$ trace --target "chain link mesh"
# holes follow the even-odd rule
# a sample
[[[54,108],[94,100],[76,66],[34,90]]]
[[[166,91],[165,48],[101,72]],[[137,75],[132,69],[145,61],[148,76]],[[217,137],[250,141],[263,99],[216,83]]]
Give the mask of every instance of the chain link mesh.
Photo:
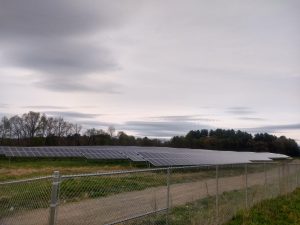
[[[246,203],[245,190],[245,165],[225,165],[223,166],[219,166],[218,187],[219,191],[218,198],[219,199],[217,208],[218,212],[218,216],[217,221],[219,225],[223,223],[235,215],[237,211],[245,207]]]
[[[85,224],[89,225],[110,224],[114,224],[119,221],[127,220],[145,214],[166,209],[167,199],[167,181],[166,170],[156,170],[148,172],[128,173],[76,177],[66,178],[62,180],[60,188],[60,202],[57,223],[59,225],[68,225]]]
[[[14,182],[0,183],[0,225],[44,225],[48,224],[49,216],[49,211],[52,178],[44,178]]]
[[[300,164],[274,163],[252,163],[248,164],[190,167],[153,169],[95,174],[86,174],[61,176],[56,183],[53,176],[21,181],[0,183],[0,225],[7,225],[91,225],[110,225],[114,224],[123,225],[174,225],[187,224],[196,225],[221,224],[227,221],[240,211],[248,208],[261,201],[290,193],[298,187],[300,182]],[[54,209],[53,213],[55,223],[50,224],[51,219],[50,206]],[[58,185],[57,193],[53,193],[54,185]]]

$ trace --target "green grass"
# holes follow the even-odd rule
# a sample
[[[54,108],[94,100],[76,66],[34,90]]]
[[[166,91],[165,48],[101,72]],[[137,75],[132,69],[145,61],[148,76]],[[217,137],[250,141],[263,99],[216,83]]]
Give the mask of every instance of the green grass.
[[[194,201],[195,202],[188,203],[182,206],[173,207],[170,212],[168,217],[164,214],[160,214],[136,220],[128,224],[131,225],[150,225],[154,224],[167,225],[211,225],[216,224],[216,200],[215,196],[208,196],[208,197]],[[225,192],[219,196],[219,199],[221,204],[219,210],[219,216],[222,217],[222,209],[231,208],[234,206],[233,203],[244,203],[244,191],[231,191],[229,192]],[[221,222],[222,218],[218,221]]]
[[[165,214],[160,214],[140,219],[134,221],[129,223],[131,225],[150,225],[154,224],[167,225],[215,225],[217,220],[216,219],[216,200],[215,196],[208,196],[208,197],[191,202],[181,206],[177,206],[172,208],[168,217],[168,223],[166,223],[167,218]],[[241,210],[245,209],[245,190],[235,190],[233,191],[225,192],[219,195],[219,218],[218,220],[219,224],[224,224],[237,214],[240,215]],[[250,205],[252,205],[253,197],[258,193],[262,193],[264,190],[264,186],[255,186],[248,188],[248,200]],[[234,223],[229,225],[245,224],[243,223]],[[272,188],[276,188],[271,185],[269,187],[269,192]],[[243,221],[243,217],[239,218],[239,222]],[[263,223],[254,223],[252,224],[259,225]],[[267,195],[263,197],[265,198],[271,197]],[[264,223],[267,224],[275,224],[273,223]]]
[[[56,170],[60,171],[61,174],[70,174],[89,173],[120,170],[126,170],[143,168],[147,168],[147,164],[143,162],[132,162],[125,160],[89,160],[74,158],[14,158],[10,160],[4,157],[0,157],[0,181],[6,181],[50,175]],[[239,175],[244,173],[244,166],[234,165],[233,166],[219,167],[219,176],[232,176]],[[263,166],[253,164],[247,168],[249,173],[264,171],[263,170]],[[215,168],[212,167],[208,168],[205,167],[200,169],[209,173],[202,176],[205,177],[213,177],[215,173]],[[195,169],[186,169],[182,170],[174,170],[175,172],[186,173],[193,172]]]
[[[297,189],[292,193],[286,196],[276,197],[278,198],[263,201],[257,204],[248,211],[241,212],[225,225],[271,225],[269,224],[276,225],[300,225],[300,189]]]
[[[53,171],[58,170],[63,174],[71,174],[86,173],[116,170],[127,170],[137,168],[146,168],[146,163],[139,163],[131,162],[124,160],[93,160],[95,161],[75,158],[60,159],[50,158],[41,158],[37,159],[33,158],[21,158],[11,159],[10,161],[6,158],[0,158],[0,182],[3,181],[14,180],[34,177],[41,176],[52,175]]]

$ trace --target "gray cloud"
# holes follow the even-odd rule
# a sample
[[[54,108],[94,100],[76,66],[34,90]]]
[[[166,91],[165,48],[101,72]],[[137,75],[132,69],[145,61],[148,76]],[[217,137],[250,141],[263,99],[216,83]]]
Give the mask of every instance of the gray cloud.
[[[115,61],[108,50],[103,47],[90,43],[62,39],[54,39],[46,38],[33,43],[26,43],[29,45],[17,46],[9,50],[6,54],[5,60],[16,66],[27,68],[33,68],[34,70],[53,78],[57,79],[63,75],[64,78],[74,78],[74,76],[78,76],[83,74],[98,71],[104,71],[118,68]]]
[[[242,120],[255,121],[265,121],[266,119],[265,118],[255,117],[239,117],[238,119]]]
[[[67,109],[68,107],[59,106],[45,105],[34,105],[30,106],[24,106],[21,108],[32,109]]]
[[[300,123],[294,123],[296,124],[292,124],[274,125],[264,126],[253,128],[247,128],[246,130],[250,131],[251,132],[259,133],[263,132],[267,132],[271,133],[284,131],[287,130],[300,130]]]
[[[102,83],[93,82],[90,80],[86,78],[83,81],[82,77],[78,79],[76,78],[72,78],[78,80],[64,79],[66,78],[60,79],[62,78],[53,79],[53,77],[49,78],[51,79],[44,79],[40,81],[35,83],[37,86],[48,89],[56,91],[65,92],[81,92],[79,91],[91,92],[104,93],[117,94],[121,93],[121,90],[120,90],[122,86],[116,83],[110,82],[100,82]]]
[[[117,127],[118,129],[132,131],[136,133],[140,136],[161,137],[171,137],[177,135],[183,135],[187,132],[191,130],[200,129],[208,129],[212,128],[212,127],[206,124],[201,124],[190,122],[177,122],[175,123],[171,121],[157,121],[153,122],[141,121],[129,121],[119,127]]]
[[[0,45],[5,56],[5,62],[10,65],[17,67],[33,70],[39,74],[39,81],[35,83],[38,87],[45,88],[56,91],[87,91],[117,93],[118,85],[111,82],[97,81],[98,85],[93,86],[85,83],[91,83],[96,81],[90,79],[89,74],[92,73],[99,77],[102,72],[118,69],[118,65],[117,60],[105,46],[101,41],[101,32],[108,29],[121,27],[133,13],[139,4],[137,3],[125,6],[118,1],[111,1],[105,0],[99,1],[89,0],[85,1],[73,0],[55,0],[50,2],[43,0],[29,0],[25,1],[13,0],[5,0],[0,2],[0,27],[1,33],[0,38],[1,42]],[[100,34],[100,40],[94,42],[89,39],[96,34]]]
[[[179,121],[188,122],[188,121],[192,122],[201,121],[216,121],[216,119],[209,118],[205,117],[202,116],[204,115],[199,115],[195,114],[197,115],[184,115],[166,116],[161,116],[151,117],[149,118],[155,119],[169,121],[175,121],[173,122]]]
[[[9,104],[0,103],[0,108],[5,109],[3,108],[8,108],[9,106]]]
[[[253,114],[256,112],[251,109],[252,108],[246,107],[229,107],[226,111],[227,113],[239,115],[244,115]]]
[[[95,118],[102,115],[103,114],[98,114],[82,113],[70,111],[46,111],[42,112],[49,116],[59,116],[69,118],[81,119],[79,118],[88,119]]]
[[[78,124],[82,125],[87,128],[89,129],[90,128],[99,128],[99,127],[103,129],[108,128],[106,127],[113,125],[111,126],[116,126],[117,124],[106,122],[101,121],[87,120],[80,120],[79,119]]]
[[[84,1],[76,0],[52,0],[51,2],[44,0],[28,0],[24,1],[20,0],[1,0],[0,15],[0,24],[2,36],[9,38],[12,36],[15,38],[22,39],[22,37],[28,37],[32,38],[41,37],[56,37],[76,35],[84,33],[88,33],[96,31],[98,27],[103,28],[119,25],[124,12],[116,1],[114,4],[107,0],[98,1],[88,0]],[[116,16],[110,12],[120,13]]]

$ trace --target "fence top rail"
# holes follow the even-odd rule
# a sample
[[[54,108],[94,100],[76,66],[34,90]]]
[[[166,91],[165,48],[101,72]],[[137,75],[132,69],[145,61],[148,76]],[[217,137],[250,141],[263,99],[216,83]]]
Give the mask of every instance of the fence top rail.
[[[43,180],[53,178],[53,176],[51,175],[47,175],[49,176],[44,176],[32,178],[24,179],[17,180],[11,181],[6,181],[0,182],[0,185],[15,184],[20,183],[24,183],[34,181]]]

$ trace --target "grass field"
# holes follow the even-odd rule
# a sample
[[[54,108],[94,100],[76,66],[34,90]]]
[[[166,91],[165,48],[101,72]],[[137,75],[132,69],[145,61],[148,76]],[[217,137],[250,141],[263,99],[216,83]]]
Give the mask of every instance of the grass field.
[[[52,175],[53,171],[58,170],[62,174],[75,174],[82,173],[101,172],[117,170],[128,170],[136,168],[146,168],[146,163],[135,163],[123,160],[115,161],[117,160],[111,161],[107,160],[97,161],[87,160],[75,158],[73,159],[46,159],[22,158],[9,160],[3,157],[4,158],[0,158],[0,182],[3,181],[21,179],[35,177],[39,176]]]
[[[263,201],[257,204],[248,211],[241,212],[237,215],[229,222],[225,225],[271,225],[269,224],[276,225],[300,225],[300,190],[299,188],[292,193],[285,196],[278,197],[274,199],[268,200]]]
[[[70,174],[89,173],[102,172],[122,170],[127,170],[143,168],[148,168],[147,164],[143,162],[133,162],[125,160],[88,160],[75,158],[69,159],[71,158],[59,158],[61,159],[55,158],[18,158],[9,160],[9,159],[4,157],[0,158],[0,182],[3,181],[13,180],[43,176],[52,175],[54,171],[58,170],[62,174],[66,175]],[[235,166],[235,171],[231,174],[227,171],[225,175],[227,176],[231,175],[240,174],[244,169],[238,166]],[[249,173],[254,172],[262,171],[264,167],[260,166],[257,167],[253,166],[249,169]]]

